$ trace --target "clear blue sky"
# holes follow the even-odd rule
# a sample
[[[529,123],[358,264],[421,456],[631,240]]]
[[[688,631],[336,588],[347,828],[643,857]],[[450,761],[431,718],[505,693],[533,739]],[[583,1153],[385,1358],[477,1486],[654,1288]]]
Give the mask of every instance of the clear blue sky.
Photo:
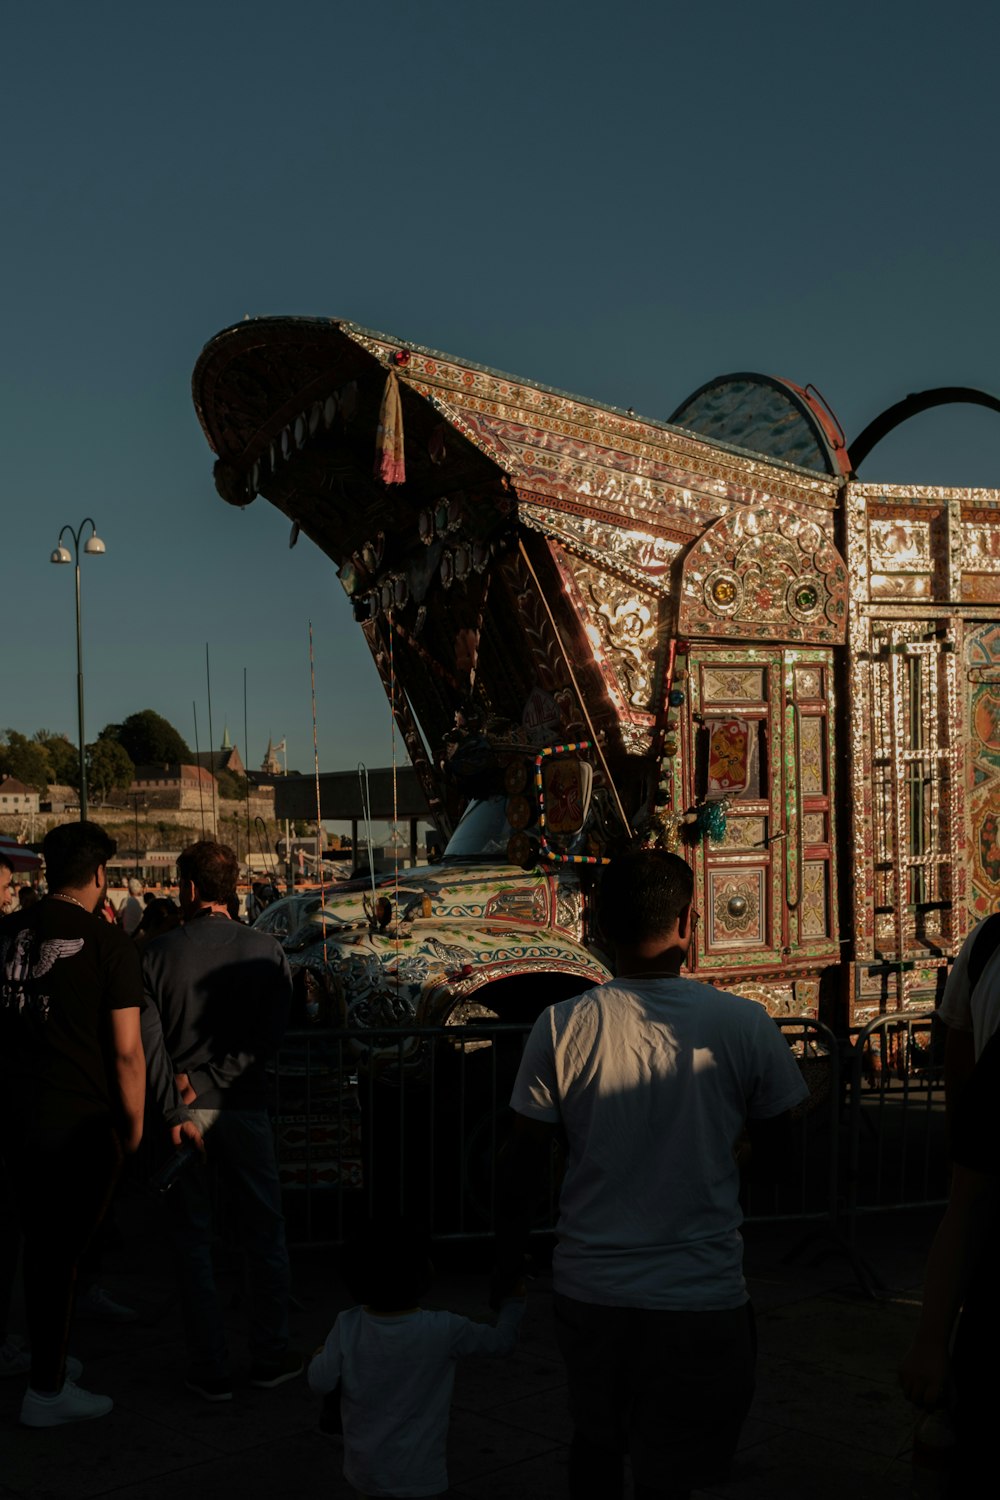
[[[249,763],[258,765],[269,733],[287,735],[292,765],[312,769],[307,622],[314,620],[322,768],[389,762],[389,710],[330,563],[305,540],[290,553],[287,522],[262,499],[241,514],[220,502],[190,398],[190,371],[204,342],[244,314],[339,315],[509,371],[661,418],[711,375],[749,367],[819,386],[850,436],[906,391],[952,382],[1000,391],[996,83],[1000,14],[993,3],[732,4],[450,3],[348,5],[326,0],[8,4],[0,6],[5,226],[2,239],[3,605],[2,727],[76,731],[72,570],[48,564],[60,525],[94,516],[108,554],[83,562],[87,737],[134,710],[153,706],[193,740],[192,700],[207,744],[204,645],[211,642],[215,741],[225,720],[243,748],[243,667],[249,671]],[[1000,486],[1000,417],[955,408],[919,418],[875,452],[864,478]]]

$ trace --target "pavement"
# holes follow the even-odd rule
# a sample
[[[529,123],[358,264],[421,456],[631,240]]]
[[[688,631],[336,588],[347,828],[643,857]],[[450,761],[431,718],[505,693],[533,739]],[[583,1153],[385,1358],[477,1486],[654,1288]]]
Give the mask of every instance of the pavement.
[[[179,1314],[156,1203],[139,1194],[120,1203],[117,1218],[123,1238],[105,1252],[101,1280],[106,1290],[141,1313],[135,1324],[78,1321],[70,1348],[84,1361],[84,1387],[114,1396],[115,1410],[105,1419],[42,1432],[17,1426],[22,1380],[0,1382],[0,1497],[65,1500],[114,1496],[116,1500],[215,1500],[313,1494],[339,1500],[353,1493],[340,1474],[341,1450],[318,1430],[319,1405],[301,1378],[272,1391],[253,1390],[236,1358],[233,1402],[211,1405],[186,1391]],[[730,1482],[697,1494],[719,1500],[763,1500],[778,1496],[862,1500],[936,1492],[915,1487],[910,1461],[913,1412],[897,1390],[895,1370],[915,1327],[924,1262],[938,1211],[908,1210],[862,1218],[857,1235],[864,1276],[842,1248],[796,1222],[746,1226],[746,1269],[758,1317],[760,1344],[757,1391]],[[528,1308],[518,1349],[508,1359],[460,1362],[452,1414],[449,1467],[454,1500],[544,1500],[565,1495],[569,1426],[563,1371],[553,1337],[551,1277],[543,1271],[530,1283]],[[315,1348],[349,1298],[334,1269],[334,1252],[312,1246],[292,1250],[296,1295],[292,1338],[304,1352]],[[438,1256],[438,1276],[426,1304],[484,1317],[486,1278],[475,1253],[448,1246]],[[234,1264],[220,1277],[232,1321],[232,1350],[242,1351],[239,1281]],[[881,1290],[876,1299],[864,1289],[877,1281]]]

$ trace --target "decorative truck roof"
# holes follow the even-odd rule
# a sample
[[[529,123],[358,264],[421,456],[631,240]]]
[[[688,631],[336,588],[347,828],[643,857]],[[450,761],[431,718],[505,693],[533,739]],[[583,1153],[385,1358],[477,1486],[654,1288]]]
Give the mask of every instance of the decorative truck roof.
[[[746,537],[772,533],[798,576],[817,576],[816,593],[803,595],[815,619],[789,627],[833,642],[844,635],[844,572],[832,540],[836,477],[694,436],[691,432],[424,350],[346,322],[275,318],[242,323],[218,335],[205,349],[194,375],[195,404],[218,461],[216,482],[225,500],[244,505],[261,492],[331,556],[360,619],[391,610],[399,637],[436,675],[448,700],[443,711],[431,708],[425,727],[442,734],[475,681],[489,694],[493,712],[519,721],[534,671],[511,654],[519,629],[491,643],[482,637],[483,613],[519,612],[530,593],[536,634],[547,639],[543,687],[561,703],[560,733],[577,736],[592,728],[627,752],[647,753],[656,729],[666,631],[663,605],[677,597],[677,560],[702,538],[684,585],[685,616],[704,610],[704,585]],[[389,375],[399,383],[406,480],[387,484],[376,473],[376,434]],[[797,450],[819,455],[825,435],[808,432],[810,410],[784,402],[772,426],[786,441],[790,425],[806,433]],[[493,588],[496,558],[502,558],[506,600]],[[740,619],[727,594],[722,619]],[[769,631],[758,607],[753,632]]]

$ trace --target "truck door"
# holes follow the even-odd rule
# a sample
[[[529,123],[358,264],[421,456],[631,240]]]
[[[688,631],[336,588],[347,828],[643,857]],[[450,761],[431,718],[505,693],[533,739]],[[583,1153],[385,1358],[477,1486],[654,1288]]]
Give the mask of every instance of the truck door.
[[[687,796],[690,807],[725,798],[725,830],[696,844],[696,900],[702,915],[694,967],[706,976],[788,968],[838,956],[831,704],[833,652],[820,647],[735,649],[691,644],[689,660],[690,704]]]

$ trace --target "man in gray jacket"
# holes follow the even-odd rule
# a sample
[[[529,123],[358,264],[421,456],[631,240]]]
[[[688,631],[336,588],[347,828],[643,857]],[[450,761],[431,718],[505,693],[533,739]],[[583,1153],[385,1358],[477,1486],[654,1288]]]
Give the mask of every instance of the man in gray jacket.
[[[185,849],[178,860],[179,894],[185,925],[149,943],[143,953],[144,991],[143,1031],[150,1091],[176,1145],[197,1133],[205,1138],[209,1167],[221,1173],[249,1266],[251,1385],[271,1388],[302,1372],[302,1358],[288,1349],[289,1268],[273,1139],[266,1108],[265,1060],[276,1052],[287,1023],[292,983],[285,955],[275,940],[228,918],[227,905],[236,888],[239,863],[229,846],[203,840]],[[211,1251],[211,1209],[207,1174],[196,1165],[181,1174],[166,1199],[177,1263],[190,1365],[186,1385],[207,1400],[231,1400],[232,1386],[223,1317],[215,1285]]]

